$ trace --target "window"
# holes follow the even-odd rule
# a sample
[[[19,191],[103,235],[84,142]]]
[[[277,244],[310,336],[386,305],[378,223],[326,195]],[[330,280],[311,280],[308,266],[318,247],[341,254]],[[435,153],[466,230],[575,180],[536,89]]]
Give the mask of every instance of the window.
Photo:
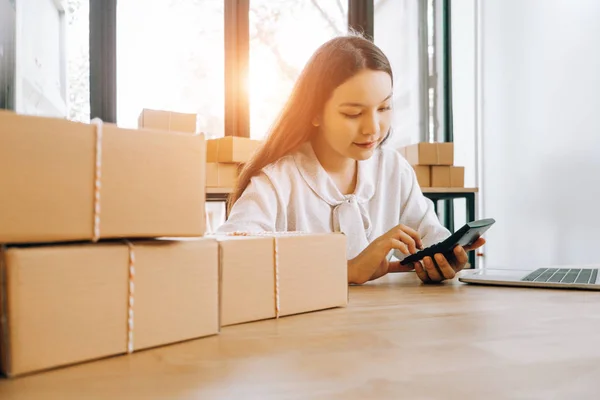
[[[16,9],[16,34],[15,49],[8,47],[6,55],[14,59],[5,62],[15,61],[14,92],[14,110],[22,114],[65,118],[76,121],[89,122],[90,117],[89,18],[89,0],[22,0],[15,3]]]
[[[71,120],[82,122],[90,122],[90,76],[89,53],[89,0],[67,0],[67,41],[67,118]]]
[[[421,71],[419,41],[419,5],[417,0],[379,0],[374,3],[374,36],[375,42],[387,56],[390,61],[394,75],[393,120],[393,136],[389,139],[392,146],[399,147],[419,141],[421,133],[421,113],[422,95],[420,87]]]
[[[250,13],[249,18],[250,34],[249,78],[250,136],[257,139],[262,139],[283,106],[300,72],[316,48],[324,42],[333,37],[347,32],[348,0],[297,0],[293,2],[285,0],[250,0]]]
[[[210,137],[224,136],[224,10],[223,1],[179,0],[118,0],[117,6],[117,121],[121,126],[136,127],[139,114],[143,108],[151,108],[194,113],[198,113],[198,129]]]
[[[15,3],[16,9],[16,37],[15,110],[19,113],[33,115],[41,115],[55,117],[65,117],[67,113],[66,86],[65,17],[65,10],[62,3],[55,2],[51,0],[22,0]]]

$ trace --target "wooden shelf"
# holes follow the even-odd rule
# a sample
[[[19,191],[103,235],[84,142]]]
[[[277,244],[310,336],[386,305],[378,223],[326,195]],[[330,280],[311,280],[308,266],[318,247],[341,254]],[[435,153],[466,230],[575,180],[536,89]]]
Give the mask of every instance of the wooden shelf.
[[[456,188],[450,187],[423,187],[421,188],[423,193],[474,193],[478,192],[478,188],[470,188],[454,187]]]
[[[455,188],[443,187],[421,187],[423,193],[474,193],[478,192],[478,188],[463,188],[459,187]],[[206,193],[211,194],[229,194],[233,192],[233,188],[208,187],[210,188],[206,188]]]
[[[233,188],[209,187],[210,188],[206,188],[206,193],[209,194],[228,194],[232,193],[234,189]]]

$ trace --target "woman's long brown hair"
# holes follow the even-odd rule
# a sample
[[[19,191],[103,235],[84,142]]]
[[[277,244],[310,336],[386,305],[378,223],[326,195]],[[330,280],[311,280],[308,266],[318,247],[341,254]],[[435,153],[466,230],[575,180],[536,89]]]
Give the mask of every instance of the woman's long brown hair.
[[[279,116],[274,123],[262,145],[241,170],[237,185],[229,198],[228,206],[230,210],[249,184],[252,177],[256,175],[265,167],[294,151],[316,133],[318,128],[313,126],[312,121],[321,114],[327,101],[337,87],[363,69],[368,69],[387,72],[393,78],[389,61],[383,52],[372,42],[356,34],[352,34],[332,39],[319,47],[309,60],[300,74],[290,95]]]

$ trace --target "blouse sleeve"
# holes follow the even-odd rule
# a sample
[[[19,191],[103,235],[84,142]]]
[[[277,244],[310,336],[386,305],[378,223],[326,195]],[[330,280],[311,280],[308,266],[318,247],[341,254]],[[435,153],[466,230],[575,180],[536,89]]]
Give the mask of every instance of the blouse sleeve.
[[[271,181],[263,171],[258,175],[253,177],[244,192],[232,207],[227,221],[217,229],[217,233],[224,233],[240,231],[247,232],[271,232],[276,230],[276,222],[279,205],[276,190]]]
[[[433,205],[432,201],[424,196],[418,183],[414,170],[411,167],[406,169],[402,186],[402,191],[408,194],[403,197],[400,213],[400,223],[415,229],[421,237],[424,248],[432,245],[449,237],[451,234],[440,222]],[[394,256],[401,260],[407,256],[395,249]]]

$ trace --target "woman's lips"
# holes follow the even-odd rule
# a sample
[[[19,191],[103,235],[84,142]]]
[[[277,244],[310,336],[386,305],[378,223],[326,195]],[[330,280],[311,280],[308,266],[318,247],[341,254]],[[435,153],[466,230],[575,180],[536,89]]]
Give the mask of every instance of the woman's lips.
[[[360,143],[354,142],[353,144],[361,148],[366,149],[370,149],[374,147],[377,143],[377,141],[372,141],[370,142],[364,142]]]

